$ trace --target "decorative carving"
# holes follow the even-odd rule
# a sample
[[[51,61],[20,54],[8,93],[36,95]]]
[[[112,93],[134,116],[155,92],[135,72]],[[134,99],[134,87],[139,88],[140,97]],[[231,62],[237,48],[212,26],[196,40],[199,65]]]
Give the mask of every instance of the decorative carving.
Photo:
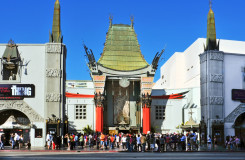
[[[209,97],[210,102],[208,103],[211,105],[223,105],[223,97]]]
[[[103,107],[103,103],[105,99],[105,97],[103,93],[102,95],[100,91],[99,94],[96,92],[94,98],[95,103],[96,107],[98,106],[99,107]]]
[[[223,61],[224,57],[223,52],[211,52],[210,55],[210,60],[214,60]]]
[[[200,63],[202,63],[206,61],[207,59],[207,55],[208,54],[204,53],[199,55],[200,57]]]
[[[212,82],[216,82],[223,83],[223,75],[221,74],[211,74],[210,77],[210,81]]]
[[[60,77],[61,75],[61,70],[59,69],[50,68],[46,68],[46,77]]]
[[[41,122],[45,120],[34,110],[26,103],[23,101],[0,101],[0,110],[7,110],[12,109],[17,110],[22,112],[29,118],[31,122]]]
[[[142,94],[142,99],[141,97],[142,101],[142,106],[145,107],[143,106],[150,107],[151,107],[151,104],[152,100],[151,95],[147,93],[148,94]]]
[[[241,104],[233,110],[225,119],[225,123],[226,122],[234,123],[237,117],[243,113],[245,112],[245,104]]]
[[[47,44],[46,48],[46,52],[49,53],[61,53],[61,44],[49,44],[51,43]]]
[[[47,93],[46,96],[46,102],[60,102],[61,96],[61,94],[57,93]]]
[[[119,80],[119,85],[124,88],[128,87],[130,85],[130,81],[126,78],[125,77]]]

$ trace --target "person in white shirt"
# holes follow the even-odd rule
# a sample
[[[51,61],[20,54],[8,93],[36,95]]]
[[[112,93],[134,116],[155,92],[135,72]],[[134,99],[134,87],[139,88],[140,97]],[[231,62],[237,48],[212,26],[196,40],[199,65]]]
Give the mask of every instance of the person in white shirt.
[[[116,141],[117,147],[118,149],[119,147],[120,138],[118,134],[116,137]]]
[[[15,137],[14,137],[16,144],[15,144],[18,149],[19,149],[19,142],[20,136],[16,133],[15,132]]]
[[[136,139],[137,141],[137,151],[142,151],[141,140],[141,138],[139,134]],[[139,148],[140,148],[140,149],[139,150]]]
[[[125,146],[126,149],[126,138],[125,134],[122,138],[122,139],[123,151]]]

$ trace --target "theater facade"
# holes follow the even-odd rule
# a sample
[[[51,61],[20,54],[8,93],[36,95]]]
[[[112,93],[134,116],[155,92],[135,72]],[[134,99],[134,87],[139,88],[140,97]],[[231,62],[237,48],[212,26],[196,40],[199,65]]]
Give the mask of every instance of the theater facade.
[[[140,48],[134,28],[133,17],[131,17],[131,25],[123,24],[112,24],[112,19],[110,16],[110,22],[102,55],[98,61],[96,62],[93,52],[84,46],[88,60],[88,64],[93,83],[94,83],[95,93],[94,98],[96,110],[95,130],[99,132],[108,132],[112,133],[125,132],[138,132],[142,131],[145,133],[150,130],[151,126],[150,116],[151,104],[151,88],[152,90],[154,76],[156,71],[159,59],[164,51],[156,54],[151,64],[147,63],[142,54]]]
[[[32,146],[44,146],[45,144],[46,133],[49,131],[53,133],[57,133],[59,135],[63,135],[65,126],[64,106],[65,102],[65,87],[64,87],[66,75],[66,47],[62,42],[62,37],[60,29],[60,5],[58,0],[56,0],[55,7],[53,25],[52,31],[49,42],[44,44],[24,44],[16,43],[12,40],[5,44],[0,44],[0,55],[1,59],[0,64],[0,118],[0,132],[5,133],[7,140],[7,144],[11,133],[18,133],[23,135],[25,143],[30,140]]]

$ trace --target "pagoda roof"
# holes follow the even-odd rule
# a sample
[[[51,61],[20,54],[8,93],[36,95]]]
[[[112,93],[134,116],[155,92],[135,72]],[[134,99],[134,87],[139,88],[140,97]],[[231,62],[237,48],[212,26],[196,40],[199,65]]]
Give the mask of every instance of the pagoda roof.
[[[107,33],[106,40],[103,52],[99,60],[98,59],[98,64],[101,65],[106,68],[119,71],[133,71],[142,69],[148,67],[149,65],[146,61],[141,53],[140,47],[137,38],[137,36],[134,29],[132,25],[118,24],[113,24],[112,26],[111,24]]]

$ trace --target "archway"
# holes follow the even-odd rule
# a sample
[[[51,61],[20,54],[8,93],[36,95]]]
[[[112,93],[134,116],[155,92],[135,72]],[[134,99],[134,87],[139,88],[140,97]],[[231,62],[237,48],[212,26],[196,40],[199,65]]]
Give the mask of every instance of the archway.
[[[245,112],[241,114],[236,118],[234,125],[235,131],[235,135],[239,137],[241,140],[241,146],[244,147],[245,141]]]
[[[4,137],[5,137],[4,143],[5,145],[9,145],[9,142],[11,135],[16,133],[23,137],[24,143],[30,140],[30,125],[31,123],[29,118],[22,112],[17,110],[11,109],[0,110],[0,129],[1,133],[4,133]]]

